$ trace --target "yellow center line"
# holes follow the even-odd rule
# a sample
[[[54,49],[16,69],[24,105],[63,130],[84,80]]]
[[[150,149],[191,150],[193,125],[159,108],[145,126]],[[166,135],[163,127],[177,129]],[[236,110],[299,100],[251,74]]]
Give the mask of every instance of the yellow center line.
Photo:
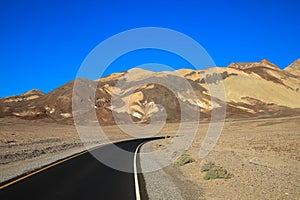
[[[79,156],[88,152],[90,151],[87,150],[82,151],[84,152],[78,153],[72,156],[59,161],[47,166],[33,172],[19,178],[15,180],[1,186],[0,185],[0,189],[3,189],[11,185],[21,181],[22,180],[23,180],[38,173],[55,166],[69,160]]]

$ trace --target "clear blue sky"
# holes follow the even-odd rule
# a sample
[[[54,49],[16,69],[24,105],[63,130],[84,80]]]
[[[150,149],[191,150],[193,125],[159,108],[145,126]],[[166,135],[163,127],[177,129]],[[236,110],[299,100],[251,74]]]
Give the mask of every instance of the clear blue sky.
[[[22,93],[33,88],[37,88],[47,92],[75,78],[78,69],[84,59],[91,50],[102,41],[115,34],[133,28],[154,26],[174,29],[190,36],[200,43],[207,51],[218,66],[225,66],[234,61],[258,61],[265,58],[283,68],[296,59],[300,57],[300,3],[296,0],[278,0],[274,1],[254,0],[217,1],[213,0],[175,0],[169,1],[165,0],[141,0],[135,1],[113,0],[99,1],[75,0],[0,0],[0,36],[1,40],[0,51],[1,64],[0,97]],[[129,65],[126,64],[111,68],[107,73],[126,70]],[[157,62],[154,55],[149,61]],[[186,67],[180,61],[180,67]]]

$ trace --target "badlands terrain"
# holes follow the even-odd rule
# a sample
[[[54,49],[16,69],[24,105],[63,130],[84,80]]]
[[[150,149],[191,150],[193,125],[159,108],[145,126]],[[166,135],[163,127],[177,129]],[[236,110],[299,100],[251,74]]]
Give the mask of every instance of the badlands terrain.
[[[228,66],[223,68],[211,68],[204,70],[181,69],[173,72],[153,72],[137,68],[107,76],[94,81],[83,79],[76,79],[46,94],[38,90],[32,90],[20,95],[0,99],[0,118],[12,116],[26,120],[42,119],[64,124],[73,124],[72,114],[72,96],[74,101],[73,107],[86,109],[84,119],[89,118],[91,114],[96,112],[99,123],[106,125],[115,124],[114,115],[120,118],[120,122],[124,121],[123,115],[130,115],[135,122],[147,122],[151,119],[155,121],[156,117],[160,120],[159,115],[163,109],[167,115],[166,120],[171,123],[180,120],[195,120],[193,109],[201,111],[201,118],[209,118],[213,109],[220,110],[226,106],[226,116],[230,118],[267,117],[287,116],[298,115],[300,110],[300,81],[299,76],[300,58],[283,70],[266,60],[249,63],[232,63]],[[181,119],[182,111],[186,119]],[[214,87],[221,91],[213,92]],[[180,108],[181,103],[184,103],[184,109]],[[73,92],[74,82],[77,89]]]
[[[300,58],[282,70],[265,59],[259,62],[239,63],[232,63],[226,67],[220,67],[203,70],[182,69],[171,72],[153,72],[141,69],[132,69],[95,80],[77,79],[62,86],[46,94],[38,90],[32,90],[16,96],[0,98],[0,158],[1,182],[20,174],[27,172],[45,164],[42,160],[62,153],[84,148],[74,125],[74,116],[77,125],[91,125],[99,123],[110,140],[115,141],[132,138],[117,127],[116,123],[126,124],[133,121],[135,125],[143,127],[149,123],[162,120],[168,122],[157,135],[170,135],[170,138],[149,144],[154,151],[168,145],[176,134],[180,123],[194,122],[201,124],[196,136],[186,153],[194,160],[181,166],[171,165],[164,169],[166,173],[170,174],[183,197],[187,199],[300,199],[300,157],[300,132],[298,127],[300,120]],[[198,153],[213,113],[221,115],[225,109],[225,124],[221,135],[216,145],[209,155],[200,159]],[[210,162],[227,170],[233,176],[227,179],[222,179],[205,180],[201,167]],[[96,137],[91,136],[87,143],[91,145],[96,145],[102,142]],[[176,86],[173,91],[159,83],[171,82]],[[73,91],[74,84],[80,88],[95,88],[94,92],[90,89]],[[212,88],[224,88],[224,94],[217,92],[212,92]],[[72,99],[78,104],[73,104],[79,110],[72,111]],[[200,116],[196,115],[199,110]],[[39,165],[32,165],[33,162]]]

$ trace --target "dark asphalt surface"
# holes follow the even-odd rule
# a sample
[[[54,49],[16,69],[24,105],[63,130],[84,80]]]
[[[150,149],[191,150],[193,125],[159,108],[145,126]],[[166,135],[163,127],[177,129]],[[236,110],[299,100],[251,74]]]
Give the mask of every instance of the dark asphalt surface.
[[[5,188],[0,191],[0,199],[3,200],[26,199],[35,200],[35,199],[42,200],[50,200],[70,199],[74,200],[79,199],[93,199],[132,200],[136,199],[135,194],[135,190],[134,177],[133,173],[122,172],[111,168],[103,164],[96,159],[90,153],[86,153],[38,173]],[[114,155],[112,148],[112,145],[107,145],[94,150],[93,153],[102,154],[109,157],[109,159],[118,159],[118,162],[133,169],[133,162],[134,156],[130,156],[121,159]],[[116,143],[117,146],[127,151],[134,152],[139,144],[153,139],[139,139]],[[145,186],[142,175],[140,173],[138,177],[139,180],[141,199],[147,199],[147,195],[145,191]],[[138,168],[140,168],[138,156],[137,158]]]

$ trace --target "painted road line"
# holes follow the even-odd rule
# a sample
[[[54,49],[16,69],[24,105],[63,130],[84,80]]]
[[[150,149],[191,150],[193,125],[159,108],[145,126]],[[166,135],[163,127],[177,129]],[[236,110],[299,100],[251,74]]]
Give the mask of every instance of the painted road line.
[[[137,158],[137,154],[139,149],[144,143],[142,143],[138,145],[135,152],[134,157],[134,162],[133,160],[134,168],[134,176],[135,188],[136,200],[141,200],[140,193],[138,178],[137,165],[137,161],[136,163]]]

